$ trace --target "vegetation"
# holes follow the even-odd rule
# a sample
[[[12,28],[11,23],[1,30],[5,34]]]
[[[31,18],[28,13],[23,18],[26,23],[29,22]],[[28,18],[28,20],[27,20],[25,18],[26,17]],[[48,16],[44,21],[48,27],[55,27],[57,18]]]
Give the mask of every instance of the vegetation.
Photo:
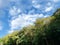
[[[37,22],[34,22],[34,25],[30,25],[26,27],[25,26],[22,30],[13,32],[13,33],[6,36],[1,39],[0,40],[1,43],[2,41],[3,45],[60,45],[60,9],[58,9],[52,16],[45,18],[40,18],[35,21]]]

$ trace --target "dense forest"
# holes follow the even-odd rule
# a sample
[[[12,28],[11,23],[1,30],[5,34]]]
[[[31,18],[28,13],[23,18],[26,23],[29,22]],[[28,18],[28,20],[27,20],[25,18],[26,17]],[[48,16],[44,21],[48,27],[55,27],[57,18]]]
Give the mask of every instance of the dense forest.
[[[30,26],[22,27],[24,28],[18,31],[13,32],[12,34],[8,34],[8,35],[0,39],[0,45],[60,45],[60,9],[56,9],[58,10],[54,13],[53,14],[53,15],[46,18],[40,18],[36,19],[36,20],[33,25],[28,25]]]

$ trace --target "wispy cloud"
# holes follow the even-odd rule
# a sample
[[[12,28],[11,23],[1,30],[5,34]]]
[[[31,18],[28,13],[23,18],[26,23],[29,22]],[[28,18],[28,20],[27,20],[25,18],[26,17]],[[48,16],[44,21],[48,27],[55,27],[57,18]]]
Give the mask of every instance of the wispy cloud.
[[[47,15],[44,16],[43,14],[37,14],[33,15],[27,14],[23,14],[21,15],[20,15],[16,18],[11,20],[10,23],[11,30],[19,29],[30,24],[30,25],[33,24],[33,21],[34,23],[37,18],[47,17]]]
[[[48,12],[52,10],[53,9],[52,5],[51,7],[46,7],[45,12]]]
[[[40,9],[41,5],[42,4],[37,3],[37,1],[36,0],[32,0],[32,6],[38,9]]]
[[[21,10],[20,9],[15,7],[14,5],[12,8],[10,8],[9,12],[11,16],[17,15],[17,14],[21,13]]]
[[[53,0],[53,2],[57,3],[58,2],[60,1],[60,0]]]

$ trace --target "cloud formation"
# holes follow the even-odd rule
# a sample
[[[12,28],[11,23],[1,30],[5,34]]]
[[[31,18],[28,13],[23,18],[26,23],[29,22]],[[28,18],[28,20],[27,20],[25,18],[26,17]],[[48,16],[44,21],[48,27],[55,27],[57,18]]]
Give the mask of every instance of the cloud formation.
[[[34,23],[32,22],[35,22],[36,18],[48,17],[46,14],[45,16],[42,14],[37,14],[33,15],[27,14],[28,15],[24,14],[21,14],[23,15],[18,15],[18,17],[14,19],[13,18],[10,22],[11,30],[19,29],[25,26],[28,26],[30,23],[30,25]]]
[[[1,20],[6,23],[7,19],[9,22],[8,23],[10,27],[9,26],[9,31],[7,32],[11,33],[9,32],[13,32],[13,30],[15,30],[23,27],[30,24],[34,24],[32,23],[38,18],[47,17],[53,14],[53,13],[56,9],[60,7],[59,3],[60,5],[60,0],[0,0],[0,20]],[[1,27],[0,29],[2,29]],[[7,29],[7,28],[6,27],[6,29]],[[10,31],[10,29],[11,29],[11,30]]]
[[[10,1],[15,2],[15,5],[9,9],[9,13],[11,16],[10,24],[11,30],[19,29],[20,28],[26,26],[30,24],[34,24],[33,23],[37,18],[48,17],[49,15],[48,14],[44,14],[44,12],[47,13],[51,11],[54,11],[54,7],[55,7],[56,2],[58,2],[57,0],[56,1],[55,3],[55,0],[51,1],[53,0],[26,0],[28,1],[24,0],[18,0],[14,1],[16,0],[12,0]]]

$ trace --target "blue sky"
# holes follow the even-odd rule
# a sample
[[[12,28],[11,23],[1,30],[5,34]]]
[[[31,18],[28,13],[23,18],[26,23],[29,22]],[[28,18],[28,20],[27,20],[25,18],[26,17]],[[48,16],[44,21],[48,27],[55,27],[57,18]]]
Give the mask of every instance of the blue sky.
[[[15,31],[16,30],[18,30],[25,26],[33,24],[33,23],[36,19],[37,18],[42,18],[43,17],[44,18],[52,15],[56,10],[56,9],[60,8],[60,0],[0,0],[0,37],[2,37],[6,35]]]

